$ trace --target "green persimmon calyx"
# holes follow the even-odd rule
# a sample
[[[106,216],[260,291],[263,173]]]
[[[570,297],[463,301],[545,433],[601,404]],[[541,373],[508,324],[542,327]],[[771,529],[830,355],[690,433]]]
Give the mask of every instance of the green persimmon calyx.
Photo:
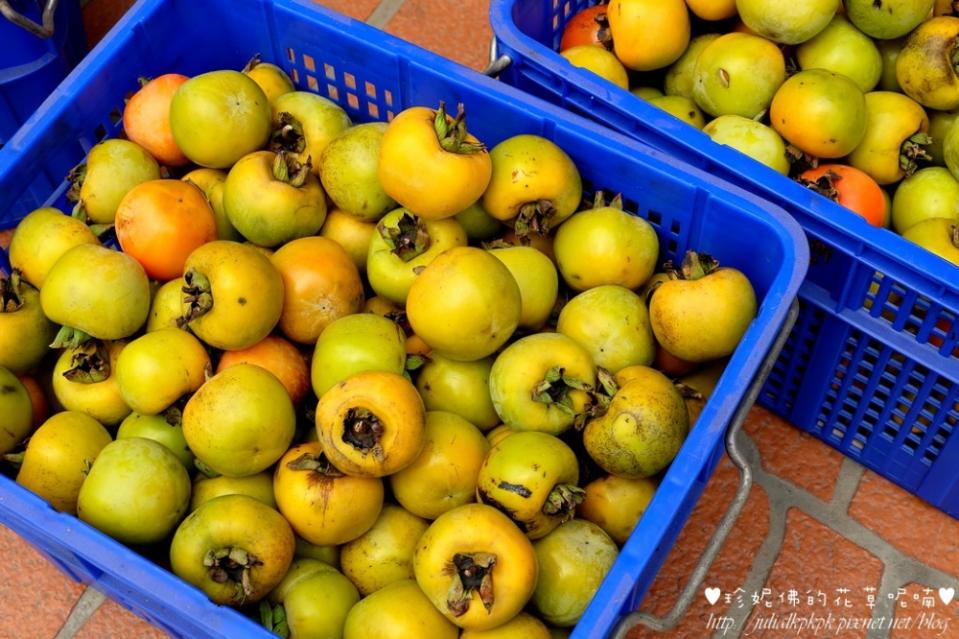
[[[605,414],[617,387],[612,375],[601,367],[598,372],[600,384],[598,388],[578,378],[566,375],[564,367],[554,366],[547,370],[543,380],[537,383],[532,390],[532,396],[535,401],[554,406],[565,413],[574,416],[574,426],[577,430],[583,428],[588,420]],[[569,393],[572,389],[585,392],[588,400],[583,411],[576,413]]]
[[[242,604],[249,595],[253,593],[250,572],[252,568],[263,563],[254,555],[239,547],[232,546],[206,552],[203,561],[203,565],[209,568],[208,575],[214,582],[222,584],[231,581],[235,584],[236,590],[232,598],[237,604]]]
[[[268,601],[264,600],[260,602],[259,610],[261,623],[265,628],[283,639],[288,639],[290,635],[290,631],[287,620],[284,606],[280,604],[271,605]]]
[[[430,358],[424,355],[408,355],[405,361],[404,368],[405,371],[416,371],[430,361]]]
[[[252,70],[262,63],[262,55],[256,52],[246,64],[241,71],[242,73],[246,73]]]
[[[592,204],[592,209],[609,208],[614,208],[619,210],[623,210],[623,201],[622,194],[616,194],[608,204],[605,202],[605,193],[601,190],[597,190],[594,196]]]
[[[86,176],[87,167],[86,162],[83,162],[73,167],[68,173],[66,178],[70,185],[66,193],[66,198],[71,202],[79,202],[80,198],[80,191],[84,180]]]
[[[597,373],[598,387],[588,390],[589,402],[581,415],[577,415],[573,426],[578,430],[584,428],[588,420],[605,415],[608,409],[613,397],[619,388],[614,376],[610,371],[602,367],[597,367]]]
[[[686,253],[679,269],[675,267],[672,261],[668,261],[665,265],[665,271],[668,277],[672,280],[689,280],[691,281],[701,279],[719,268],[719,262],[706,253],[698,253],[689,249]]]
[[[281,150],[276,153],[272,169],[273,177],[277,180],[298,188],[303,186],[312,168],[311,157],[304,163],[300,163],[293,155],[283,150]]]
[[[288,112],[283,111],[277,115],[277,123],[271,136],[269,149],[276,153],[283,151],[291,153],[300,153],[304,151],[306,147],[306,140],[301,122]]]
[[[50,348],[59,349],[63,348],[68,349],[77,348],[93,339],[90,335],[79,329],[67,326],[62,326],[49,346]]]
[[[342,477],[344,474],[332,465],[323,453],[317,455],[313,455],[309,453],[305,453],[288,462],[287,466],[290,470],[315,472],[330,478]]]
[[[187,394],[178,399],[174,404],[161,413],[166,423],[173,427],[178,427],[182,426],[182,412],[191,394]]]
[[[177,319],[177,325],[181,328],[212,310],[214,303],[210,281],[204,274],[190,267],[184,275],[184,285],[181,290],[183,294],[183,304],[188,308],[183,316]]]
[[[900,169],[904,172],[907,177],[913,175],[918,168],[920,162],[925,163],[931,162],[933,158],[925,148],[933,142],[932,137],[921,131],[914,134],[904,141],[901,146],[899,160]]]
[[[492,570],[497,560],[496,554],[483,552],[456,553],[446,567],[446,573],[452,576],[451,584],[448,591],[447,604],[450,611],[454,616],[461,616],[468,611],[474,591],[478,593],[483,604],[487,611],[491,609],[495,601],[492,577]]]
[[[541,199],[536,201],[526,203],[520,206],[519,213],[513,222],[513,227],[517,237],[522,239],[532,234],[547,235],[552,227],[552,219],[557,211],[551,200]]]
[[[608,19],[608,14],[605,12],[599,12],[593,17],[594,21],[598,25],[598,29],[596,33],[596,39],[601,45],[609,51],[612,51],[614,45],[611,30]]]
[[[592,391],[592,386],[584,381],[574,377],[565,375],[565,368],[557,366],[548,369],[543,379],[533,387],[532,394],[534,400],[549,405],[553,405],[568,414],[573,415],[573,405],[569,394],[570,390]]]
[[[465,108],[461,102],[458,106],[457,116],[450,122],[445,107],[445,102],[441,101],[438,108],[434,113],[434,128],[441,147],[447,152],[465,155],[485,151],[485,145],[479,142],[471,142],[466,140],[467,132],[465,121]]]
[[[21,273],[18,269],[14,269],[9,277],[0,277],[0,313],[10,313],[18,311],[23,306]]]
[[[818,167],[819,163],[818,158],[804,152],[794,145],[790,144],[786,146],[785,156],[790,166],[789,175],[795,177],[810,169]],[[800,180],[801,184],[804,181]]]
[[[194,460],[194,465],[199,472],[208,478],[214,478],[219,477],[222,475],[205,464],[196,457]]]
[[[814,180],[810,180],[802,177],[798,178],[798,182],[804,186],[837,203],[839,196],[838,191],[835,187],[835,183],[843,178],[834,171],[829,170]]]
[[[410,261],[425,252],[431,246],[431,238],[423,221],[417,216],[404,212],[397,221],[395,226],[386,224],[381,221],[376,228],[378,233],[395,255],[405,262]]]
[[[585,499],[585,490],[573,484],[556,484],[547,497],[542,509],[543,513],[550,516],[560,516],[562,521],[567,521],[574,516],[576,507]]]
[[[108,231],[114,228],[114,224],[96,224],[92,223],[87,213],[83,201],[78,201],[73,208],[71,212],[71,217],[77,219],[87,225],[93,234],[98,238]]]
[[[70,367],[62,373],[66,379],[72,382],[84,384],[90,384],[100,382],[109,378],[111,371],[108,351],[105,345],[99,340],[90,339],[81,345],[71,358]]]

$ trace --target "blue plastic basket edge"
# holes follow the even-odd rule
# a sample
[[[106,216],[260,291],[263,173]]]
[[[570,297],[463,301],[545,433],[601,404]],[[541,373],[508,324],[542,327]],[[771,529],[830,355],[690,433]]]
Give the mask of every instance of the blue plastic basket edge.
[[[708,403],[700,422],[715,425],[717,417],[724,425],[735,408],[735,398],[727,396],[730,388],[748,385],[746,370],[754,370],[785,316],[791,296],[787,291],[795,291],[805,272],[808,255],[807,248],[797,224],[782,211],[737,189],[730,189],[739,200],[741,195],[754,207],[759,208],[777,222],[787,259],[780,270],[756,322],[747,334],[753,338],[754,349],[739,348],[726,370],[740,373],[736,380],[730,375],[724,375],[716,391],[716,397],[723,396],[725,401]],[[531,105],[553,119],[563,121],[587,134],[613,140],[621,145],[674,164],[679,164],[664,155],[650,152],[642,145],[523,94],[454,64],[443,72],[453,72],[465,82],[487,82],[524,107]],[[106,38],[71,75],[50,99],[45,107],[52,109],[57,97],[67,94],[70,88],[95,75],[105,62],[103,51],[125,32],[130,33],[162,5],[161,0],[140,0]],[[452,64],[425,52],[417,46],[389,38],[389,44],[407,58],[407,63],[435,70],[437,65],[445,67]],[[667,474],[667,484],[679,486],[684,483],[681,475],[682,469],[701,471],[700,460],[690,452],[695,446],[684,446],[686,453],[677,457],[674,470]],[[641,533],[624,548],[623,555],[631,558],[652,552],[657,543],[643,549],[644,542],[661,536],[649,526],[636,528]],[[703,457],[712,457],[716,446],[721,446],[723,428],[716,431],[701,429],[690,439],[690,443],[708,439],[712,444]],[[666,517],[675,516],[664,499],[652,503],[648,521],[655,521],[660,514]],[[728,187],[701,170],[688,166],[690,174],[722,190]],[[621,584],[612,584],[616,576],[628,576],[629,568],[618,561],[619,571],[616,567],[604,587],[621,590]],[[346,19],[359,33],[353,35],[358,38],[364,32],[382,39],[384,34],[361,23]],[[37,128],[25,126],[18,135],[18,142],[25,145]],[[329,12],[303,2],[291,2],[296,6],[329,16]],[[91,530],[91,536],[98,542],[116,544],[101,534]],[[598,613],[588,611],[581,625],[589,628],[589,619],[597,617]],[[175,580],[172,585],[183,585],[179,580],[161,570],[162,576]],[[618,607],[607,606],[613,616],[621,613]],[[772,295],[773,290],[782,290],[779,300]],[[613,592],[621,599],[630,593]],[[604,600],[602,589],[595,600]],[[686,478],[690,483],[696,478]]]
[[[2,523],[22,537],[25,531],[40,536],[51,545],[60,546],[89,565],[89,572],[109,572],[109,580],[94,579],[90,585],[118,599],[125,606],[159,626],[169,629],[163,617],[156,614],[145,614],[148,609],[145,605],[131,606],[126,597],[126,590],[136,589],[155,610],[174,607],[192,619],[203,620],[213,605],[202,591],[157,566],[126,546],[101,533],[75,516],[55,511],[45,500],[0,474],[0,507],[6,512]],[[215,606],[220,611],[216,618],[222,638],[239,636],[234,632],[245,632],[244,636],[250,636],[248,620],[235,610],[224,606]],[[265,638],[274,636],[263,629],[257,634]],[[123,565],[124,571],[110,570],[119,563]],[[199,623],[196,628],[210,629]],[[95,539],[95,544],[87,543],[91,538]]]

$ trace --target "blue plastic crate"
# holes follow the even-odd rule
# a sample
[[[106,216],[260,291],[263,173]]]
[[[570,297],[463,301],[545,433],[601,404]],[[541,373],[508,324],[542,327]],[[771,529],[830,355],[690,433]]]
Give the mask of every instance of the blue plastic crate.
[[[65,207],[63,175],[100,139],[118,132],[124,95],[137,87],[137,78],[168,72],[194,74],[217,68],[240,68],[254,52],[284,67],[300,89],[315,91],[340,103],[355,121],[384,120],[411,105],[466,104],[470,129],[489,145],[518,133],[535,133],[552,139],[570,154],[582,173],[587,192],[597,188],[623,193],[627,208],[652,222],[660,237],[663,259],[681,256],[688,247],[709,252],[725,264],[742,269],[754,283],[760,303],[759,312],[730,361],[713,395],[668,472],[645,514],[573,635],[578,638],[605,636],[621,614],[635,606],[653,580],[722,454],[724,432],[782,325],[808,265],[807,247],[797,224],[777,208],[635,142],[359,22],[328,11],[307,0],[140,0],[53,94],[0,154],[0,228],[10,227],[34,207],[51,204]],[[268,637],[267,632],[235,610],[214,605],[198,590],[69,515],[60,514],[10,480],[0,476],[0,520],[43,550],[71,575],[92,584],[167,631],[182,637]],[[52,186],[44,175],[58,179]]]
[[[807,233],[811,251],[810,269],[800,292],[801,316],[759,399],[761,404],[954,517],[959,517],[959,417],[959,269],[888,230],[872,227],[851,212],[729,147],[713,143],[708,136],[603,79],[570,64],[556,52],[565,25],[576,12],[597,2],[593,0],[491,0],[490,16],[498,52],[511,58],[500,79],[511,85],[590,118],[730,182],[787,210]]]
[[[0,148],[6,143],[50,93],[82,58],[86,50],[79,0],[60,0],[54,15],[54,29],[52,38],[42,39],[0,16]],[[37,0],[12,0],[12,8],[36,23],[41,23],[41,11]]]

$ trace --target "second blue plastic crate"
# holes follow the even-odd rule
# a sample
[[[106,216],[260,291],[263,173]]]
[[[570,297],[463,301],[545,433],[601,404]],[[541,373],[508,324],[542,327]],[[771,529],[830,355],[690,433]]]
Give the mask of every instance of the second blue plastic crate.
[[[54,15],[54,29],[52,37],[45,39],[31,33],[0,16],[0,148],[4,145],[81,59],[86,51],[86,46],[79,0],[60,0]],[[39,25],[42,21],[40,5],[37,0],[13,0],[10,7]]]

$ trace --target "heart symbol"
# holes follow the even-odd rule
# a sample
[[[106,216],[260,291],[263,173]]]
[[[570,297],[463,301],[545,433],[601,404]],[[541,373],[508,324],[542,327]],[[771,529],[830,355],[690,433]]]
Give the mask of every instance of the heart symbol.
[[[948,588],[940,587],[938,591],[939,596],[943,603],[947,605],[952,601],[955,595],[955,588]]]
[[[717,602],[720,597],[721,593],[720,589],[717,587],[705,588],[705,597],[708,602],[713,605]],[[940,596],[943,597],[943,593],[944,589],[940,589]],[[952,597],[952,593],[950,591],[950,601]]]

